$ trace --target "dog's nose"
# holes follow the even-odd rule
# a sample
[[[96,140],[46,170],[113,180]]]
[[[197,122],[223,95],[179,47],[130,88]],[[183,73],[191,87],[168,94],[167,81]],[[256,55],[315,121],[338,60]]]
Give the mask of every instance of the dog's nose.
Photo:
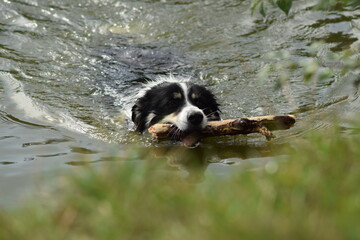
[[[198,125],[202,122],[203,118],[204,118],[202,113],[200,112],[195,112],[191,113],[188,117],[188,121],[193,125]]]

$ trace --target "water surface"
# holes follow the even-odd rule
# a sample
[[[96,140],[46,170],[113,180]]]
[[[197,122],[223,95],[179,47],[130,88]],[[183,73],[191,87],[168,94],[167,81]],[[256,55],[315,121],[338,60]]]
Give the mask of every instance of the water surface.
[[[338,52],[358,44],[360,33],[360,10],[350,9],[329,12],[310,10],[313,2],[297,0],[288,17],[277,9],[271,10],[266,18],[256,14],[250,15],[250,1],[224,0],[196,1],[101,1],[93,0],[69,1],[5,0],[0,3],[0,191],[2,196],[7,195],[0,202],[11,202],[19,198],[24,191],[31,191],[34,182],[43,182],[44,176],[58,176],[64,171],[71,171],[86,163],[97,165],[108,161],[115,151],[119,161],[124,161],[133,148],[140,148],[146,153],[133,160],[140,164],[145,155],[164,156],[171,151],[176,153],[177,158],[170,157],[169,162],[173,168],[191,174],[193,168],[188,159],[199,159],[201,176],[194,179],[203,179],[202,175],[211,174],[225,176],[237,169],[245,162],[252,162],[255,168],[265,166],[271,159],[273,149],[307,132],[328,126],[333,120],[359,110],[357,90],[352,83],[357,74],[330,77],[320,82],[304,83],[300,69],[296,70],[285,89],[275,90],[277,75],[262,81],[257,80],[257,73],[267,64],[279,60],[266,58],[267,54],[274,51],[287,51],[290,55],[290,59],[298,62],[308,59],[311,54],[310,44],[320,40],[326,42],[315,56],[321,67],[340,68],[341,63],[327,59],[327,53]],[[189,153],[172,143],[157,143],[147,135],[140,136],[132,132],[132,125],[129,119],[129,111],[137,93],[146,82],[171,73],[176,76],[191,77],[194,82],[205,85],[214,92],[222,106],[223,118],[275,114],[297,114],[298,125],[290,130],[276,133],[279,137],[270,144],[261,136],[242,136],[207,139],[200,148]]]

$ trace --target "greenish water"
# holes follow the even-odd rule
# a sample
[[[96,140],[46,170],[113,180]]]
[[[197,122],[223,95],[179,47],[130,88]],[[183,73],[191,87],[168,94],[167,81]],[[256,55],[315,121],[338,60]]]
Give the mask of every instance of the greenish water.
[[[250,1],[222,0],[198,1],[95,1],[6,0],[0,2],[0,181],[1,203],[18,200],[24,192],[33,193],[34,182],[45,183],[44,177],[61,175],[63,171],[71,171],[86,163],[97,165],[105,164],[115,152],[121,162],[133,148],[141,148],[140,153],[146,153],[133,158],[141,165],[141,160],[150,155],[168,159],[171,168],[192,176],[193,167],[188,159],[198,159],[201,176],[193,177],[198,180],[209,174],[225,176],[239,168],[245,162],[252,162],[255,168],[265,166],[271,159],[273,149],[282,144],[287,144],[305,132],[327,127],[333,121],[359,110],[357,90],[352,83],[355,73],[342,78],[334,77],[315,83],[304,83],[300,71],[295,71],[285,89],[275,91],[276,75],[262,81],[257,81],[257,74],[266,64],[278,60],[264,57],[270,52],[284,50],[290,52],[290,58],[295,61],[306,60],[310,55],[310,44],[322,39],[325,43],[316,55],[321,67],[341,68],[341,63],[325,58],[328,53],[341,51],[357,44],[360,33],[360,10],[350,9],[329,12],[309,10],[312,3],[308,1],[297,1],[287,18],[280,10],[272,9],[266,18],[250,14]],[[169,142],[157,143],[147,135],[139,136],[131,131],[132,127],[128,117],[130,108],[138,91],[146,81],[170,73],[181,76],[191,76],[194,82],[205,85],[214,92],[222,106],[223,118],[275,114],[297,114],[298,122],[294,129],[276,133],[278,138],[268,144],[262,136],[245,136],[216,138],[207,140],[197,150],[185,150]]]

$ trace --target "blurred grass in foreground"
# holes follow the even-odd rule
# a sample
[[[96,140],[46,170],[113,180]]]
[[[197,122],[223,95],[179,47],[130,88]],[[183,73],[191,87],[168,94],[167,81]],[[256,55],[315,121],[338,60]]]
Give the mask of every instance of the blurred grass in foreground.
[[[358,225],[360,221],[360,135],[348,134],[344,137],[338,128],[324,133],[305,137],[293,141],[293,148],[282,149],[280,154],[287,154],[286,160],[274,161],[272,167],[257,171],[243,170],[227,179],[209,178],[200,185],[189,184],[177,175],[164,171],[164,161],[155,161],[149,158],[143,164],[121,163],[114,162],[100,170],[95,170],[90,167],[82,170],[75,175],[66,177],[66,182],[57,192],[45,199],[37,199],[20,209],[0,210],[0,239],[173,239],[351,239],[360,239],[360,229]]]

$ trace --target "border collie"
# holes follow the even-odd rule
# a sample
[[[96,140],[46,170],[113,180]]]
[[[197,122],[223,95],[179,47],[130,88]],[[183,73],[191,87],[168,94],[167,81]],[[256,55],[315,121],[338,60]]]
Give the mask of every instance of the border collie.
[[[132,120],[135,124],[136,130],[141,133],[145,131],[148,127],[157,123],[171,123],[179,130],[183,132],[188,132],[200,130],[206,127],[208,121],[220,120],[220,113],[219,106],[213,94],[203,86],[184,80],[177,81],[174,77],[170,76],[169,78],[161,79],[150,86],[139,94],[138,98],[132,108]]]

